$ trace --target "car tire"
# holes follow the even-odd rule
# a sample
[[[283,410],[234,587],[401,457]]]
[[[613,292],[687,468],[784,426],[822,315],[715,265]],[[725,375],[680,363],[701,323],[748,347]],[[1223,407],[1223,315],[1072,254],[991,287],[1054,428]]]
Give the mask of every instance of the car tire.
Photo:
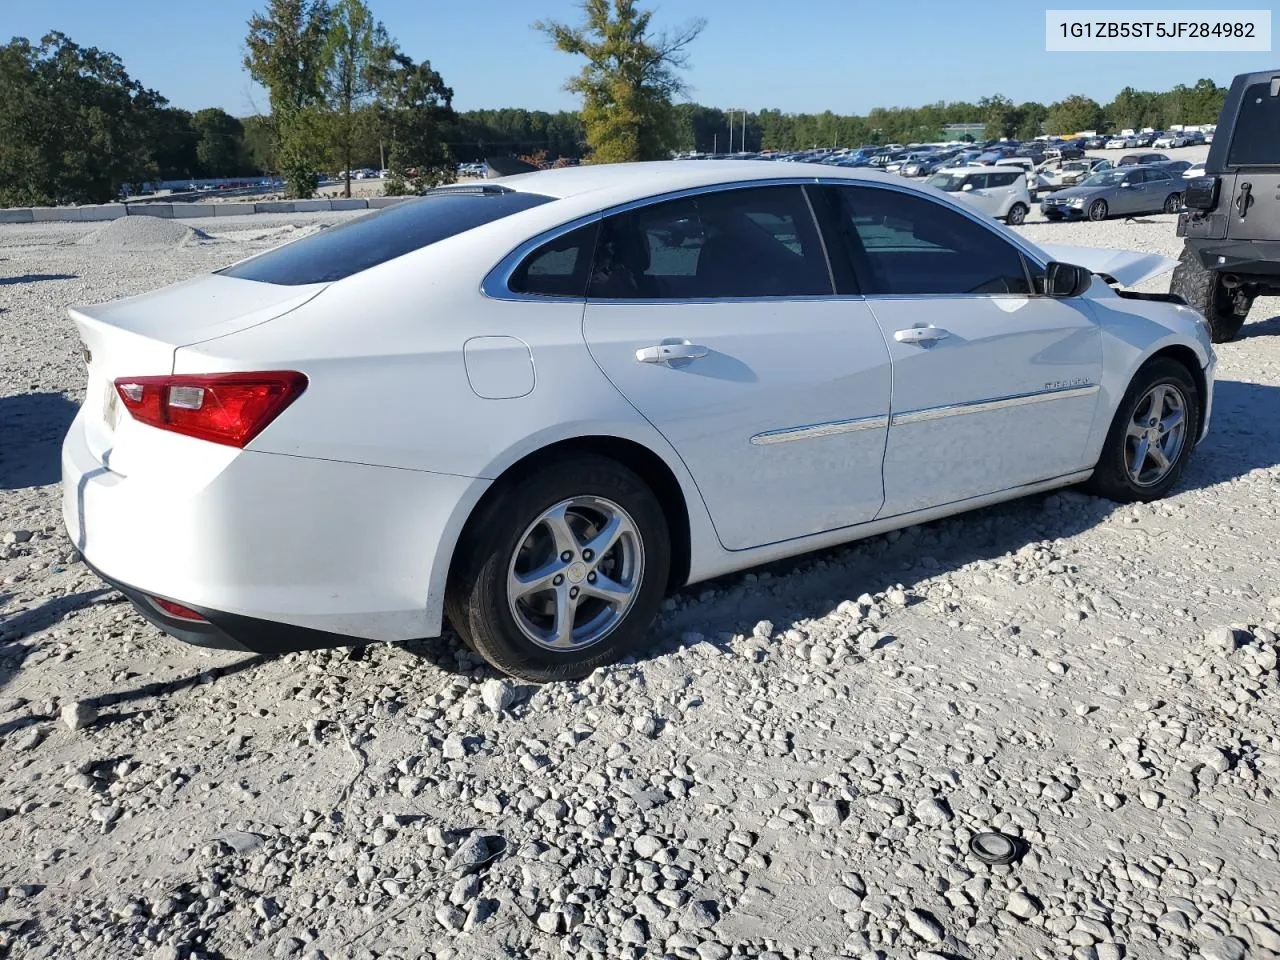
[[[1016,202],[1010,209],[1006,217],[1006,221],[1008,225],[1020,225],[1024,223],[1028,211],[1028,207],[1020,202]]]
[[[1203,315],[1210,326],[1212,342],[1217,343],[1229,342],[1237,337],[1247,317],[1248,311],[1247,305],[1243,313],[1237,312],[1234,299],[1222,285],[1219,275],[1205,267],[1193,250],[1185,246],[1171,279],[1170,292],[1180,296],[1190,307]]]
[[[1182,363],[1167,357],[1157,357],[1141,367],[1134,376],[1118,407],[1093,474],[1085,486],[1090,492],[1118,502],[1147,502],[1165,497],[1178,480],[1198,437],[1202,406],[1202,400],[1192,374]],[[1174,413],[1178,414],[1177,422],[1170,425]]]
[[[1176,214],[1181,207],[1182,201],[1182,196],[1178,193],[1173,193],[1168,196],[1165,201],[1163,207],[1163,212],[1167,214]]]
[[[1092,221],[1101,221],[1106,219],[1108,215],[1109,209],[1105,200],[1101,199],[1097,199],[1088,207],[1088,218]]]
[[[670,567],[670,534],[662,506],[650,488],[632,471],[611,458],[578,453],[566,459],[545,462],[506,481],[485,500],[469,522],[451,570],[445,607],[450,623],[469,645],[496,669],[515,677],[537,682],[578,679],[639,649],[664,599]],[[621,534],[597,557],[588,549],[593,538],[615,521]],[[602,580],[626,589],[625,602],[604,601],[589,592]],[[520,593],[511,584],[522,578],[547,585]]]

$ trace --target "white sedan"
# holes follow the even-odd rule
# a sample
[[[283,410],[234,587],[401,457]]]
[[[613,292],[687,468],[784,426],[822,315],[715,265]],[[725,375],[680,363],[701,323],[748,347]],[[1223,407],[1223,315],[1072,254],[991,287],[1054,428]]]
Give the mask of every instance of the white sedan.
[[[85,345],[89,388],[63,448],[65,525],[87,561],[165,631],[194,643],[266,652],[439,635],[447,618],[464,640],[502,671],[536,680],[573,678],[641,648],[666,593],[687,583],[1020,496],[1076,483],[1123,502],[1168,494],[1209,422],[1215,356],[1201,317],[1172,299],[1115,289],[1171,265],[1163,258],[1112,251],[1044,250],[943,193],[880,174],[818,165],[729,162],[570,167],[438,190],[164,290],[71,313]]]

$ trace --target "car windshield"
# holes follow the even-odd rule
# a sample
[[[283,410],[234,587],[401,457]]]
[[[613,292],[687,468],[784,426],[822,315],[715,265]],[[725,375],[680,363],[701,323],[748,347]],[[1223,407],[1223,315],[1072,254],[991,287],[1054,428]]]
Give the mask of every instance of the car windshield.
[[[959,191],[967,179],[965,175],[942,173],[938,173],[929,178],[926,184],[946,192],[954,192]]]
[[[553,201],[553,197],[492,187],[447,187],[364,216],[266,252],[218,272],[225,276],[281,285],[297,285],[337,281],[387,261],[490,222]]]
[[[1126,171],[1113,170],[1093,174],[1083,182],[1082,186],[1097,187],[1103,187],[1116,186],[1123,180],[1126,175]]]

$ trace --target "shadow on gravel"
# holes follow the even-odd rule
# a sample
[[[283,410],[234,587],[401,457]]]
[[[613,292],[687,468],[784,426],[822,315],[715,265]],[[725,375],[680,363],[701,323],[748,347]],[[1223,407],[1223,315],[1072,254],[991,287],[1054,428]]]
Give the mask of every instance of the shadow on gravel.
[[[61,620],[70,612],[90,606],[97,600],[110,592],[106,587],[53,598],[32,609],[24,611],[13,618],[6,618],[0,622],[0,646],[21,640],[32,634],[48,628]],[[0,667],[0,682],[3,682],[3,673]]]
[[[0,491],[47,485],[58,482],[61,476],[61,443],[79,407],[60,393],[31,393],[0,397]]]
[[[89,706],[99,713],[99,718],[94,723],[103,726],[125,721],[145,712],[145,710],[111,712],[110,708],[173,694],[212,679],[230,676],[259,667],[272,658],[262,655],[252,655],[227,667],[202,670],[180,679],[170,681],[147,683],[128,690],[104,693],[98,696],[83,698],[79,702]],[[0,723],[0,737],[36,724],[50,722],[58,719],[55,715],[37,714],[28,715]],[[9,679],[0,671],[0,686]]]
[[[1280,315],[1256,322],[1247,322],[1242,329],[1238,339],[1246,339],[1256,337],[1268,336],[1280,334]]]
[[[1179,485],[1180,489],[1197,489],[1232,480],[1259,469],[1265,469],[1280,464],[1280,431],[1275,430],[1280,418],[1280,387],[1232,380],[1218,380],[1215,387],[1209,434],[1197,448],[1189,462]],[[1276,319],[1276,330],[1280,333],[1280,318]]]
[[[0,277],[0,286],[13,285],[38,282],[64,280],[79,279],[78,275],[66,274],[29,274],[25,275],[12,277]]]

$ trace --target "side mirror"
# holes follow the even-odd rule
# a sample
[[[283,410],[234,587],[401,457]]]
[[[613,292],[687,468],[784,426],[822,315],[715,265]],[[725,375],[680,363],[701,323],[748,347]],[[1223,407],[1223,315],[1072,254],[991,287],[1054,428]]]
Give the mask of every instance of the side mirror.
[[[964,183],[961,188],[962,192],[968,192],[974,190],[974,185],[971,183]]]
[[[1053,261],[1047,264],[1043,281],[1045,296],[1057,298],[1072,298],[1080,295],[1088,289],[1092,282],[1092,274],[1088,269],[1072,264],[1057,261]]]

